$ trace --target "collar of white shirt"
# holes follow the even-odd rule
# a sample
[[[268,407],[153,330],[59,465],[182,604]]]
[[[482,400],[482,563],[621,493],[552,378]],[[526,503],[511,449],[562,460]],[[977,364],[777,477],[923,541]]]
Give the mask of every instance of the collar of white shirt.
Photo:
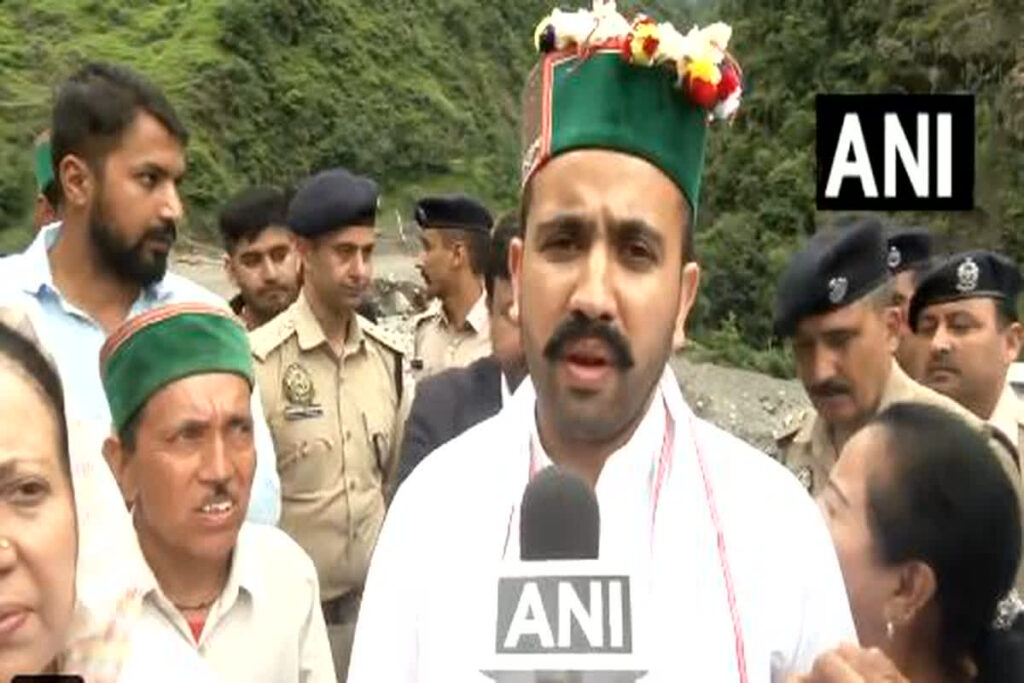
[[[34,296],[47,292],[58,299],[63,299],[54,282],[48,255],[49,250],[54,247],[63,223],[55,222],[41,228],[36,237],[26,250],[20,254],[14,256],[15,262],[13,266],[19,269],[19,274],[10,281],[20,283],[20,288],[27,293]],[[170,298],[173,293],[165,280],[161,279],[143,290],[141,297],[144,301],[159,302]]]
[[[486,298],[486,293],[482,293],[481,295],[467,314],[466,321],[473,330],[477,334],[486,333],[489,326],[489,313],[487,309]]]
[[[245,524],[243,524],[230,560],[231,564],[225,585],[221,593],[209,610],[203,632],[204,636],[212,631],[218,621],[226,616],[236,605],[241,598],[243,592],[254,602],[261,598],[263,589],[262,574],[260,567],[260,558],[253,556],[253,549],[248,541]],[[185,637],[191,641],[192,634],[183,616],[163,592],[154,574],[140,551],[137,557],[138,565],[138,586],[144,602],[158,609],[165,619]]]
[[[499,369],[501,393],[501,406],[503,407],[509,404],[512,393],[510,390],[504,371]]]

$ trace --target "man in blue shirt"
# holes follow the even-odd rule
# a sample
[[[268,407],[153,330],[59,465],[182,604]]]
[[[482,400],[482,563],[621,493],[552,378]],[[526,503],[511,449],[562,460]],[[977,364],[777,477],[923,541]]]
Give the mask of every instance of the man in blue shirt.
[[[95,591],[118,584],[110,576],[125,539],[133,537],[125,506],[110,471],[102,458],[101,445],[112,424],[99,375],[99,352],[106,336],[126,319],[168,303],[203,302],[227,307],[222,299],[186,279],[167,272],[168,258],[184,213],[178,185],[185,173],[188,133],[165,96],[138,75],[123,67],[91,63],[75,73],[59,90],[54,107],[51,138],[53,165],[63,211],[63,222],[45,227],[25,252],[0,260],[0,302],[27,310],[42,342],[56,360],[65,388],[80,536],[79,593],[88,607],[106,603]],[[248,519],[275,525],[280,513],[280,490],[273,447],[257,393],[252,400],[257,450],[257,463]]]

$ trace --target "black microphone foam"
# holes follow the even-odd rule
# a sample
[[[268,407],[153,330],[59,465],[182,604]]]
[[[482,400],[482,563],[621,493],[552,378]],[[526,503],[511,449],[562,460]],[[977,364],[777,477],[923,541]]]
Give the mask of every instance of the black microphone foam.
[[[520,517],[520,554],[523,561],[586,559],[597,559],[599,554],[599,538],[600,522],[598,502],[590,486],[582,479],[550,465],[533,477],[523,494]]]

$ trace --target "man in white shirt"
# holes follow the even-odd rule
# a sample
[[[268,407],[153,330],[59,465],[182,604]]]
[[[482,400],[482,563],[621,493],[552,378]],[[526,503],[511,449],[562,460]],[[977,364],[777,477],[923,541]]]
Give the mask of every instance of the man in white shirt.
[[[312,561],[294,541],[276,527],[244,522],[256,463],[250,397],[255,381],[247,335],[240,321],[222,309],[197,303],[161,307],[131,319],[111,335],[100,353],[100,371],[113,422],[113,432],[104,445],[104,454],[128,504],[139,544],[128,583],[138,602],[126,614],[127,655],[119,681],[210,681],[246,683],[334,683],[335,674],[320,603],[318,579]]]
[[[709,115],[734,112],[739,98],[738,66],[724,52],[731,31],[722,23],[683,39],[669,26],[631,25],[604,2],[591,13],[555,13],[537,28],[538,47],[545,54],[524,96],[524,236],[511,245],[510,262],[529,375],[501,413],[442,446],[411,475],[393,501],[371,564],[349,674],[349,683],[489,680],[481,671],[486,654],[494,654],[492,592],[499,563],[519,557],[519,504],[531,475],[553,462],[593,485],[600,509],[600,560],[632,566],[649,609],[647,681],[776,681],[810,669],[816,655],[855,637],[840,570],[822,518],[796,480],[770,458],[693,416],[667,364],[672,348],[681,341],[700,278],[693,250],[694,221]],[[700,81],[717,76],[722,86],[708,91]],[[645,41],[653,30],[663,39]]]

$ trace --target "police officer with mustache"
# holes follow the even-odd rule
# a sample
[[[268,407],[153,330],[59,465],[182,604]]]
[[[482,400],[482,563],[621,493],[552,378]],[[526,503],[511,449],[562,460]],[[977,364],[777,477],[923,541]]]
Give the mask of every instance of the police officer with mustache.
[[[886,260],[887,250],[883,227],[877,220],[867,217],[837,230],[817,232],[791,260],[778,282],[774,324],[778,337],[791,339],[799,377],[814,407],[790,419],[776,440],[781,460],[813,495],[821,491],[827,483],[829,472],[848,438],[872,416],[892,403],[912,401],[935,405],[955,413],[982,429],[982,422],[951,399],[912,380],[893,359],[900,340],[901,316],[892,304],[893,284]],[[1016,467],[1005,448],[997,454],[1008,473]]]
[[[998,430],[1015,447],[1019,461],[1024,449],[1024,406],[1007,380],[1008,370],[1019,355],[1024,341],[1024,327],[1019,320],[1017,306],[1022,284],[1019,266],[1007,257],[989,251],[969,251],[949,257],[926,276],[910,305],[910,326],[927,351],[921,380],[926,386],[952,398]]]

